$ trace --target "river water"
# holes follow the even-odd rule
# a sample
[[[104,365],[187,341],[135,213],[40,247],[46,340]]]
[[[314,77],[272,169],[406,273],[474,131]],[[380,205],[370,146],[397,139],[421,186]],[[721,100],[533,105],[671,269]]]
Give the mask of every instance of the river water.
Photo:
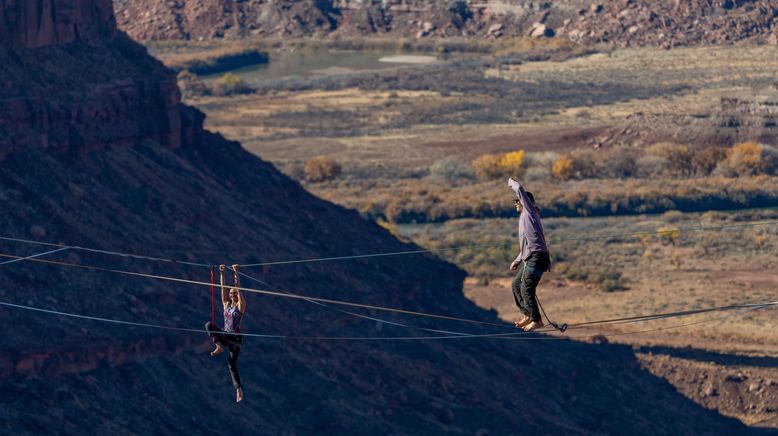
[[[443,61],[442,57],[429,54],[399,53],[392,51],[348,51],[336,50],[306,51],[292,51],[272,52],[268,63],[248,66],[230,71],[241,76],[246,82],[256,82],[296,77],[342,74],[378,70],[403,66],[438,63]],[[205,80],[218,78],[225,73],[221,73],[201,77]]]

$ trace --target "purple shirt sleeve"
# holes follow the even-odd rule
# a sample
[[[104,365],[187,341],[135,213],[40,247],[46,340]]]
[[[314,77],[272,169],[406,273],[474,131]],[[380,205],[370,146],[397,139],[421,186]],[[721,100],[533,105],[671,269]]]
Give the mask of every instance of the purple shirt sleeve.
[[[539,218],[538,213],[534,205],[530,199],[522,185],[517,181],[509,177],[508,185],[513,189],[517,196],[524,210],[528,212],[532,215],[534,220],[540,221]]]
[[[521,184],[515,180],[509,177],[508,184],[514,191],[523,208],[523,210],[519,218],[518,232],[520,247],[520,252],[515,260],[516,262],[526,260],[532,252],[539,251],[548,251],[546,244],[543,230],[538,211],[532,202]]]

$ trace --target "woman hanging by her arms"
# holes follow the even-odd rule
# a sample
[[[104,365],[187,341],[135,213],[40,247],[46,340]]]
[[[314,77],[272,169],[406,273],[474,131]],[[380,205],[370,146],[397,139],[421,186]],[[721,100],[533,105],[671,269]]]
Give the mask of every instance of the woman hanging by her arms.
[[[241,333],[240,323],[246,309],[246,303],[240,291],[239,264],[231,266],[234,271],[234,287],[227,290],[224,283],[225,265],[219,265],[220,274],[221,292],[224,309],[224,330],[220,330],[211,322],[206,323],[206,330],[216,347],[210,354],[215,356],[223,352],[226,347],[229,352],[228,366],[236,393],[236,402],[240,402],[244,398],[237,366],[237,361],[244,337],[234,333]]]

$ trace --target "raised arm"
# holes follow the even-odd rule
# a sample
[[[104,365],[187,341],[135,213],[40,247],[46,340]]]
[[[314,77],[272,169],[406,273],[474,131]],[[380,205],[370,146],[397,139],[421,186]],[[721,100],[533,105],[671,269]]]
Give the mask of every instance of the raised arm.
[[[228,291],[224,283],[225,279],[224,274],[225,276],[225,265],[220,265],[219,267],[220,275],[221,297],[223,304],[224,308],[226,309],[229,303]]]
[[[513,189],[517,196],[523,208],[528,209],[534,209],[533,205],[522,185],[516,180],[509,178],[508,181],[508,185]]]
[[[232,267],[234,272],[234,287],[236,288],[238,297],[238,308],[241,313],[245,314],[246,307],[246,303],[243,297],[240,285],[240,278],[239,269],[240,265],[235,263]]]

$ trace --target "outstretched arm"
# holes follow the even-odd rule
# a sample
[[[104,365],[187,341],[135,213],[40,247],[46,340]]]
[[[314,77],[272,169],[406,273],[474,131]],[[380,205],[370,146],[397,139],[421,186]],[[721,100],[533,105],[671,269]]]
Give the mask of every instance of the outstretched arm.
[[[238,299],[238,308],[241,313],[245,314],[246,307],[246,303],[243,297],[240,285],[240,278],[239,269],[240,265],[235,263],[232,267],[234,272],[234,285],[237,291]]]
[[[223,304],[224,308],[226,309],[229,303],[228,292],[226,288],[224,283],[225,277],[224,278],[225,270],[225,265],[219,265],[220,277],[221,297]]]
[[[520,182],[512,178],[508,178],[508,185],[513,189],[517,196],[523,208],[530,210],[534,207],[526,192]]]

